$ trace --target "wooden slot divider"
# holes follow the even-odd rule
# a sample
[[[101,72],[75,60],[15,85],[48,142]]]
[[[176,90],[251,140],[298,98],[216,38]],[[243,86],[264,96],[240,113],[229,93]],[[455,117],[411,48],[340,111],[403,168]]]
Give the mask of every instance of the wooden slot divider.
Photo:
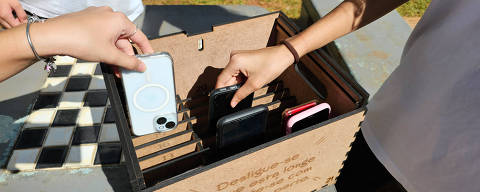
[[[147,155],[138,159],[141,170],[145,170],[146,169],[167,161],[171,160],[195,151],[196,149],[197,143],[200,143],[200,139],[196,139],[191,141],[180,144],[170,148]]]
[[[265,95],[272,92],[276,92],[284,87],[281,81],[274,81],[270,83],[266,85],[265,85],[260,89],[254,92],[254,98],[259,97],[263,95]]]
[[[192,116],[189,118],[189,122],[193,124],[197,123],[198,121],[198,120],[197,116]]]
[[[284,97],[288,96],[289,92],[288,89],[285,89],[277,90],[279,83],[277,83],[275,88],[276,92],[267,92],[264,94],[256,97],[255,96],[251,106],[256,106],[261,104],[265,104],[273,101],[276,99],[280,99]],[[206,104],[193,109],[189,109],[185,108],[183,112],[187,114],[189,117],[196,116],[203,116],[203,115],[204,114],[208,114],[208,104]],[[266,87],[265,90],[266,92]],[[201,115],[198,114],[203,114]]]
[[[183,103],[179,95],[176,95],[175,98],[177,106],[177,110],[180,111],[182,109],[183,105]]]
[[[196,151],[187,154],[179,157],[170,161],[164,162],[148,168],[142,170],[143,175],[148,175],[155,176],[156,180],[159,177],[168,177],[168,175],[172,175],[172,171],[174,172],[173,175],[176,175],[187,170],[194,169],[204,163],[203,160],[202,155],[209,150],[209,148],[205,148],[199,143],[197,142]]]
[[[177,115],[177,119],[179,122],[185,119],[185,113],[183,112],[178,112]]]
[[[197,116],[199,114],[208,114],[209,107],[207,103],[206,105],[203,105],[193,109],[185,109],[184,113],[185,113],[189,116]]]
[[[270,102],[260,103],[258,103],[259,105],[262,104],[266,105],[270,112],[278,109],[282,106],[284,106],[284,108],[294,106],[296,101],[294,96],[285,96],[281,98]],[[195,116],[190,118],[191,120],[192,126],[196,126],[196,124],[206,123],[208,115],[206,114],[204,114],[204,115],[196,117]]]
[[[149,143],[136,147],[135,151],[138,159],[145,156],[168,148],[191,140],[192,138],[193,130],[189,129],[189,130],[184,131],[174,135],[172,135],[168,137],[153,141]]]
[[[209,96],[199,96],[201,97],[191,98],[187,98],[183,100],[181,100],[181,102],[185,108],[190,108],[188,109],[192,110],[199,108],[203,108],[206,107],[208,111]],[[274,81],[269,84],[265,85],[260,89],[254,92],[254,98],[259,97],[268,93],[276,92],[282,89],[283,89],[283,83],[280,81]]]
[[[275,92],[268,93],[259,97],[254,98],[252,104],[252,106],[257,106],[263,104],[267,104],[272,102],[276,100],[280,100],[285,97],[288,96],[289,92],[288,89],[282,89],[282,90]]]
[[[188,98],[184,100],[183,101],[183,105],[187,108],[188,108],[192,109],[197,108],[204,105],[208,105],[209,100],[209,96],[205,95],[204,96],[200,96],[195,98]]]

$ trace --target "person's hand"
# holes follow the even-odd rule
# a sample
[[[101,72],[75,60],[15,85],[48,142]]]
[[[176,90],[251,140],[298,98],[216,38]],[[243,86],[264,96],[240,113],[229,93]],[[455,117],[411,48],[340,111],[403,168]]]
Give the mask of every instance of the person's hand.
[[[38,53],[42,56],[55,55],[59,54],[72,56],[83,60],[103,62],[128,69],[142,72],[146,70],[145,64],[135,57],[130,40],[137,45],[144,54],[153,53],[153,50],[147,38],[123,13],[115,12],[110,7],[90,7],[82,11],[64,15],[46,20],[45,23],[36,23],[31,26],[31,34],[33,42]]]
[[[259,89],[264,85],[272,81],[276,78],[290,65],[294,62],[294,58],[291,52],[283,45],[278,45],[280,46],[269,47],[257,50],[245,51],[232,51],[229,62],[225,68],[220,74],[217,79],[216,88],[224,87],[244,82],[243,86],[235,93],[230,104],[234,107],[243,99],[250,94]]]
[[[0,0],[0,23],[3,27],[8,29],[19,25],[23,23],[26,23],[27,19],[27,16],[23,8],[19,2],[18,0]],[[14,17],[13,13],[14,11],[17,16],[17,18]]]

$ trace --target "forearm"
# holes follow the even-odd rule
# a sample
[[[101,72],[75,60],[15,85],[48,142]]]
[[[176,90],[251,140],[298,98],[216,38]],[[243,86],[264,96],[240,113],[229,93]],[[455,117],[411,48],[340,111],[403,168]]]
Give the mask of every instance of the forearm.
[[[26,35],[26,24],[25,24],[0,32],[0,68],[1,66],[0,75],[0,82],[12,76],[30,66],[36,59],[28,43]],[[55,47],[54,40],[50,38],[51,34],[47,30],[46,23],[36,23],[30,26],[30,33],[33,45],[34,45],[39,55],[44,56],[52,54]]]
[[[46,57],[56,55],[66,55],[85,60],[106,63],[114,65],[130,70],[134,70],[142,72],[146,70],[146,65],[133,55],[133,51],[131,42],[136,43],[143,53],[149,54],[154,52],[146,37],[124,14],[114,11],[108,7],[90,7],[85,10],[60,16],[47,20],[43,23],[35,23],[30,26],[30,34],[33,45],[40,57]],[[26,25],[24,24],[11,29],[0,32],[0,82],[10,77],[31,65],[36,59],[27,40],[26,33]]]
[[[304,31],[295,36],[288,39],[300,56],[304,55],[323,46],[332,41],[342,36],[358,29],[376,20],[407,1],[408,0],[346,0],[325,16]]]

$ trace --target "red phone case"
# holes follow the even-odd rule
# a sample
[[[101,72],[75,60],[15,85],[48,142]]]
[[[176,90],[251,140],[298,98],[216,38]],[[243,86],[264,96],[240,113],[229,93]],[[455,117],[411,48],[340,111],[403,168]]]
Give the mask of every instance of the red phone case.
[[[314,106],[318,104],[317,103],[316,101],[311,101],[311,102],[304,104],[300,106],[295,107],[286,109],[284,113],[284,118],[287,118],[293,115],[305,110]]]
[[[315,106],[319,103],[318,102],[317,100],[313,100],[306,103],[298,105],[294,107],[288,108],[283,111],[282,115],[283,121],[282,119],[283,127],[286,128],[286,124],[289,118],[294,115],[305,110]]]
[[[287,135],[291,133],[292,133],[292,129],[295,124],[296,123],[308,118],[326,109],[328,109],[327,119],[328,119],[331,109],[329,104],[327,103],[322,103],[296,114],[289,118],[286,124],[286,133]]]

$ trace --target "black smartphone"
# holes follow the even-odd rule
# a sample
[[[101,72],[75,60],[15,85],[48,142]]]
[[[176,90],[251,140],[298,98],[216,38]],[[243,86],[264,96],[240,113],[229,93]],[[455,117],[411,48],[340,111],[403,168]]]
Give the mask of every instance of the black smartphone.
[[[220,155],[226,155],[225,152],[227,152],[231,155],[242,151],[260,144],[264,142],[265,132],[267,124],[268,107],[264,105],[261,105],[242,110],[225,116],[219,119],[217,123],[216,148]]]
[[[239,102],[235,108],[231,107],[230,103],[235,93],[241,86],[241,84],[236,84],[238,85],[234,85],[213,90],[210,94],[209,103],[209,112],[208,116],[209,120],[208,127],[209,127],[207,132],[210,134],[214,134],[216,130],[216,125],[218,120],[222,117],[229,114],[234,113],[241,110],[249,108],[252,106],[253,97],[253,93],[251,94],[240,102]]]

